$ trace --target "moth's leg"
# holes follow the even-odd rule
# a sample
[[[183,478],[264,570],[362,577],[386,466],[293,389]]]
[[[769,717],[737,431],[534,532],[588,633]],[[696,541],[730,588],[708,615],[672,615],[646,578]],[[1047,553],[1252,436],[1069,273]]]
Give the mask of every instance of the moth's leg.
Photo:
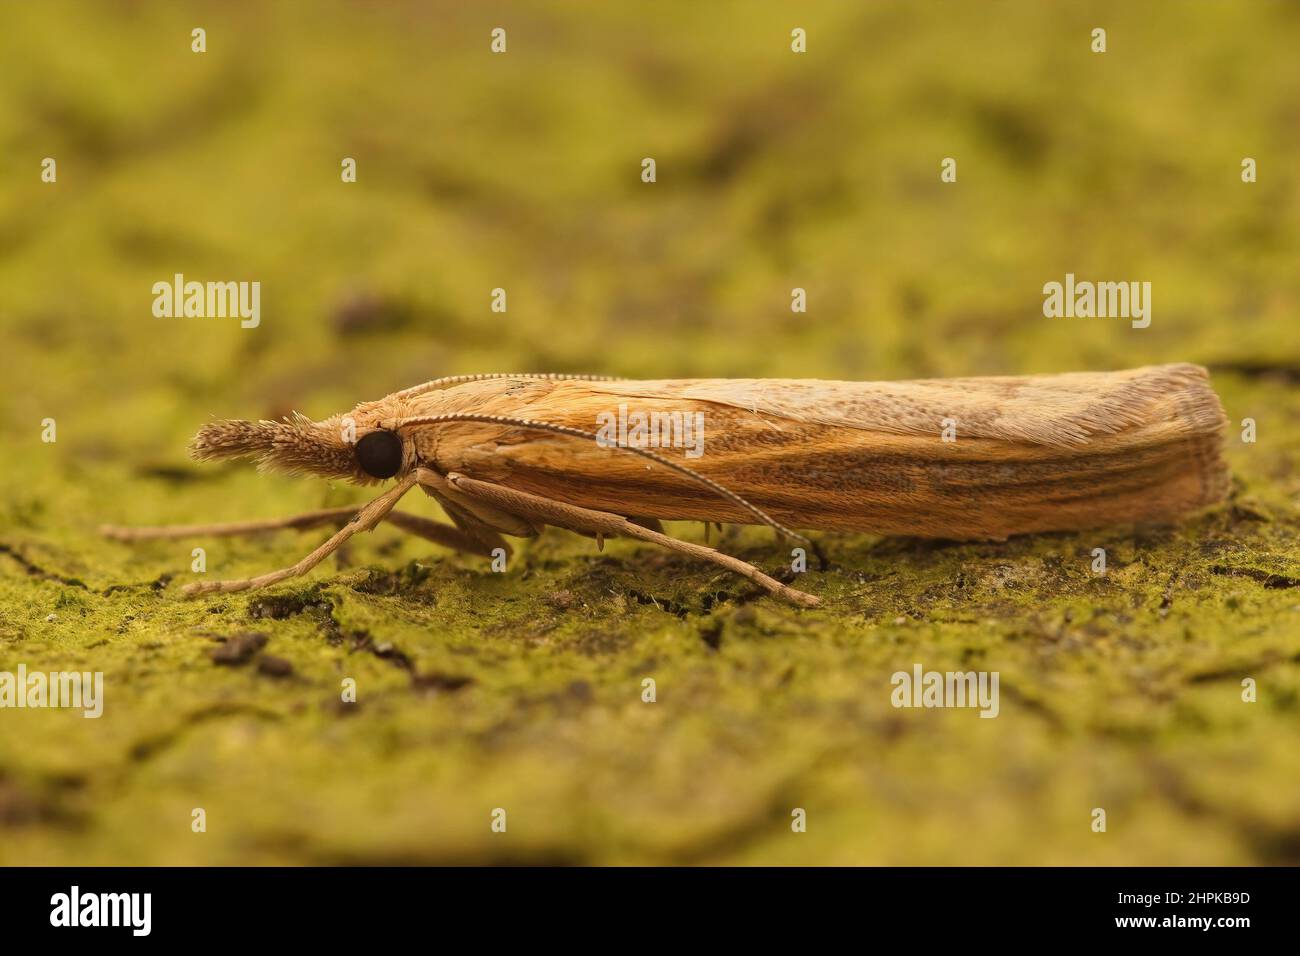
[[[452,549],[467,553],[491,557],[494,548],[501,547],[509,553],[511,549],[503,539],[493,534],[483,535],[430,519],[404,512],[393,511],[383,520],[407,532]]]
[[[446,476],[446,481],[462,493],[500,508],[542,523],[598,536],[620,535],[647,541],[711,562],[751,580],[774,595],[803,607],[816,607],[821,603],[819,598],[792,588],[770,577],[754,566],[713,549],[673,538],[612,513],[583,508],[452,473]]]
[[[627,516],[626,520],[645,528],[662,533],[664,529],[658,519],[652,518]],[[567,529],[584,536],[596,540],[598,550],[603,551],[603,540],[607,535],[603,533],[579,530],[575,528]]]
[[[517,537],[535,537],[541,529],[519,515],[500,509],[481,499],[463,493],[450,484],[443,475],[432,469],[421,468],[416,471],[417,479],[425,493],[437,500],[459,528],[471,534],[492,535],[500,542],[499,534],[507,534]]]
[[[818,561],[819,571],[829,570],[830,562],[820,543],[810,538],[808,543]],[[723,528],[722,522],[703,522],[705,544],[710,541],[710,528],[715,528],[718,532],[722,532]],[[660,526],[653,530],[663,530]],[[641,523],[638,519],[630,519]]]
[[[416,483],[416,477],[412,472],[395,486],[360,509],[352,519],[325,542],[293,566],[253,578],[211,582],[198,582],[187,585],[181,590],[185,598],[214,593],[226,593],[265,587],[305,573],[316,566],[356,533],[371,530],[390,513],[396,504]]]
[[[362,508],[361,504],[309,512],[285,518],[209,524],[128,527],[130,526],[102,525],[99,530],[101,534],[113,540],[126,541],[204,537],[235,536],[291,529],[303,530],[325,525],[346,522]]]
[[[282,530],[305,530],[326,525],[341,525],[350,520],[364,506],[350,505],[310,512],[284,518],[212,524],[128,527],[109,525],[100,526],[100,533],[111,539],[125,542],[203,537],[218,537],[250,535]],[[494,546],[506,546],[503,541],[485,541],[458,528],[408,513],[393,511],[384,520],[404,531],[456,550],[490,556]]]

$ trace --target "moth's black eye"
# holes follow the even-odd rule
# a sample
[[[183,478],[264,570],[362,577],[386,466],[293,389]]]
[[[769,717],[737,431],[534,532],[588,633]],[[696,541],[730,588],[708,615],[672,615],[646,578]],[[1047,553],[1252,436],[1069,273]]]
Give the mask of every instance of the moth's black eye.
[[[355,452],[358,464],[365,473],[375,478],[385,479],[395,476],[401,467],[403,458],[403,447],[401,438],[393,431],[376,431],[365,435],[355,444]]]

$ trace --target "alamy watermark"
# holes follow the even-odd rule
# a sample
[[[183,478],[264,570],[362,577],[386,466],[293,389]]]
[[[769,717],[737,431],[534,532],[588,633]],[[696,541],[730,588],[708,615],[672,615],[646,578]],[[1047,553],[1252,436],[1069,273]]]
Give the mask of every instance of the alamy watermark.
[[[1066,273],[1065,283],[1050,281],[1043,286],[1043,315],[1050,318],[1130,318],[1132,328],[1145,329],[1151,324],[1151,282],[1106,282],[1076,281],[1073,273]]]
[[[78,885],[73,885],[68,893],[58,893],[51,897],[50,925],[54,927],[128,927],[136,937],[150,936],[152,893],[82,893]]]
[[[103,672],[56,671],[48,672],[36,671],[29,673],[25,664],[19,664],[16,672],[0,671],[0,708],[60,708],[81,709],[85,718],[99,718],[103,712]]]
[[[260,281],[212,281],[206,282],[186,281],[182,273],[176,273],[171,282],[161,280],[152,285],[154,300],[152,310],[154,316],[160,318],[215,318],[238,317],[242,328],[249,329],[258,327],[260,323]]]
[[[596,415],[597,432],[596,437],[597,444],[602,447],[661,448],[683,448],[687,459],[697,459],[703,455],[705,435],[705,412],[672,411],[630,412],[626,403],[618,405],[617,412],[603,411]]]
[[[891,703],[896,708],[922,707],[927,708],[980,708],[980,718],[996,718],[1000,710],[999,695],[1000,672],[994,671],[947,672],[925,671],[918,662],[911,672],[897,671],[891,677],[890,683],[894,686],[891,696]]]

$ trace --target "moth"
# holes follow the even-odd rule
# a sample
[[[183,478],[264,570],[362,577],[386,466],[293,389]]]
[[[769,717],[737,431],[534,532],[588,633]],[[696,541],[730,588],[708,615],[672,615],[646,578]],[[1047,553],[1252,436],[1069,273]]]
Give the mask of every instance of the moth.
[[[731,555],[664,534],[662,520],[764,524],[797,545],[814,545],[794,529],[998,541],[1013,535],[1175,519],[1226,497],[1229,475],[1221,454],[1226,417],[1203,367],[1172,364],[1109,372],[888,382],[825,381],[806,379],[693,379],[641,381],[581,375],[487,374],[439,378],[315,422],[297,413],[281,421],[216,421],[201,427],[190,448],[196,460],[252,458],[260,467],[365,485],[392,484],[368,503],[267,521],[147,528],[105,527],[105,534],[121,540],[248,534],[285,528],[342,527],[295,565],[248,579],[192,583],[182,590],[187,597],[262,588],[308,572],[354,535],[385,523],[453,549],[485,556],[509,548],[502,536],[532,537],[552,525],[596,538],[623,536],[648,541],[739,573],[778,598],[811,608],[821,602]],[[415,487],[438,502],[451,525],[394,508]]]

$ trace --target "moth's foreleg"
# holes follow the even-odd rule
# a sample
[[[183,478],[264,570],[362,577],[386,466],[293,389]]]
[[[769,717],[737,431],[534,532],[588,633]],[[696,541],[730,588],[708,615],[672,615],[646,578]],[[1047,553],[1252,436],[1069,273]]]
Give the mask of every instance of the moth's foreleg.
[[[395,505],[415,484],[417,478],[412,474],[404,478],[395,486],[360,509],[352,519],[325,542],[293,566],[253,578],[213,582],[198,582],[187,585],[181,591],[186,598],[214,593],[226,593],[261,588],[308,572],[336,550],[356,533],[371,530],[389,515]]]
[[[331,524],[342,525],[351,519],[364,505],[350,505],[300,514],[284,518],[208,524],[153,526],[127,526],[105,525],[100,527],[101,534],[111,539],[125,542],[203,537],[226,537],[259,534],[282,530],[305,530]],[[468,553],[491,556],[493,546],[509,547],[502,541],[484,541],[455,527],[419,516],[394,510],[383,520],[402,530],[443,546]]]
[[[509,512],[550,525],[589,534],[614,536],[621,535],[640,539],[711,562],[751,580],[774,595],[801,606],[814,607],[821,603],[819,598],[792,588],[770,577],[754,566],[708,547],[681,541],[636,523],[620,515],[575,506],[452,473],[446,476],[446,481],[458,491]]]

